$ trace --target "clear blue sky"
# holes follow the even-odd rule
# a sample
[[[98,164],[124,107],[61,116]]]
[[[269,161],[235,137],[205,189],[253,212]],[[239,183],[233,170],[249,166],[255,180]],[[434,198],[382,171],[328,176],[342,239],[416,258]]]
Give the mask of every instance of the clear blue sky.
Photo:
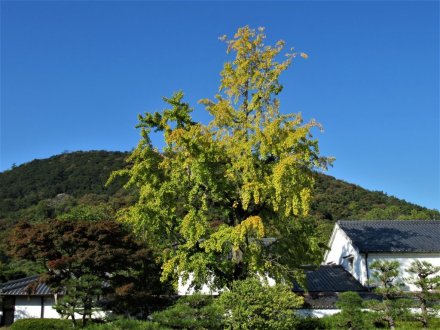
[[[427,207],[440,209],[439,172],[439,2],[257,2],[13,2],[1,1],[1,171],[36,158],[44,158],[69,150],[129,150],[137,144],[140,133],[134,129],[138,113],[163,109],[162,98],[181,88],[195,108],[195,118],[205,122],[209,119],[196,100],[214,95],[218,89],[219,72],[227,58],[224,45],[217,38],[224,34],[231,35],[240,26],[265,26],[269,42],[284,38],[287,45],[309,54],[309,60],[299,60],[281,77],[285,87],[281,99],[282,112],[302,112],[306,118],[315,118],[324,125],[325,133],[317,133],[323,154],[335,156],[336,162],[328,174],[373,190],[378,190]]]

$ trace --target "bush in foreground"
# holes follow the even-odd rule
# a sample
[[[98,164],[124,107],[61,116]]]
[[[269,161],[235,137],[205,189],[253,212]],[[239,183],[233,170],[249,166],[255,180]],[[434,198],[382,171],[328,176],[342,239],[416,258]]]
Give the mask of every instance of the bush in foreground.
[[[165,310],[152,314],[152,320],[164,326],[176,329],[222,329],[226,328],[235,329],[296,329],[301,321],[297,315],[297,308],[302,306],[303,298],[294,294],[288,285],[279,284],[272,286],[262,283],[260,279],[251,278],[246,280],[233,282],[232,291],[225,291],[217,298],[196,294],[180,298],[176,304]],[[314,321],[308,320],[308,327],[313,328]]]
[[[181,298],[172,306],[162,311],[151,314],[153,321],[160,323],[163,326],[180,329],[223,329],[223,309],[214,300],[213,296],[207,296],[199,294],[192,294],[194,295],[185,296]]]
[[[362,313],[362,307],[363,301],[357,292],[344,292],[339,295],[339,300],[336,304],[337,307],[341,309],[341,311],[338,315],[342,326],[348,329],[356,330],[356,329],[360,330],[365,329],[364,319]]]
[[[155,323],[157,322],[142,321],[131,319],[120,319],[115,321],[103,324],[90,324],[83,330],[165,330],[170,329]]]
[[[9,330],[60,330],[73,329],[73,325],[70,320],[60,319],[23,319],[15,321],[11,326]]]
[[[219,298],[219,302],[223,307],[226,314],[226,325],[233,329],[295,329],[300,321],[297,315],[297,308],[301,307],[303,303],[303,298],[296,295],[292,292],[290,286],[281,284],[277,284],[273,286],[265,285],[258,279],[248,279],[234,282],[232,290],[223,293]]]

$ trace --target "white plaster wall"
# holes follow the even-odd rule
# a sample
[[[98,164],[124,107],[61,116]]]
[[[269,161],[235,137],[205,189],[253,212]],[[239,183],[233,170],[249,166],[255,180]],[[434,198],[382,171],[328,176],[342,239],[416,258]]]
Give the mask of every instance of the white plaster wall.
[[[342,231],[338,225],[336,224],[332,235],[329,248],[331,249],[326,253],[324,263],[327,264],[333,263],[339,265],[347,265],[347,260],[342,257],[349,255],[357,253],[356,249],[354,248],[346,234]]]
[[[440,266],[440,253],[428,253],[424,254],[420,253],[398,253],[394,254],[368,254],[368,263],[371,275],[371,271],[370,264],[375,260],[398,261],[400,264],[400,271],[402,280],[406,277],[410,277],[410,274],[406,270],[411,264],[414,260],[425,261],[429,262],[435,266]],[[411,291],[415,291],[416,287],[412,285],[408,285],[405,289]]]
[[[314,317],[321,318],[327,316],[333,315],[338,313],[342,310],[338,309],[300,309],[298,310],[297,311],[297,315],[301,317]]]
[[[41,297],[15,297],[15,305],[14,320],[22,319],[27,318],[41,318]]]
[[[15,304],[14,321],[21,319],[30,318],[41,318],[41,297],[15,297]],[[63,317],[52,307],[55,305],[55,301],[53,297],[44,297],[44,318],[53,318],[58,319]],[[92,318],[101,319],[106,317],[106,313],[99,310],[93,311]],[[83,316],[79,314],[75,314],[75,317],[78,319]]]
[[[367,281],[367,271],[366,267],[365,256],[364,255],[357,252],[355,255],[353,271],[351,272],[355,279],[357,280],[364,285],[366,285]]]
[[[192,280],[192,275],[190,275],[189,279],[187,282],[183,282],[182,279],[179,279],[178,284],[178,289],[177,291],[178,295],[190,295],[195,293],[195,289],[189,287]],[[197,292],[199,293],[209,295],[216,295],[220,294],[223,290],[212,290],[210,289],[209,284],[204,284],[201,290]],[[262,282],[266,280],[268,285],[273,287],[276,283],[274,279],[266,275],[265,278],[263,276],[259,276]]]
[[[41,297],[15,297],[15,305],[14,320],[26,318],[41,318]],[[44,297],[44,318],[61,318],[61,315],[57,313],[53,306],[55,302],[53,297]]]
[[[61,315],[52,307],[55,305],[55,301],[53,297],[45,297],[44,304],[44,318],[61,318]]]
[[[341,312],[341,310],[339,309],[298,309],[297,311],[297,315],[301,317],[314,317],[321,318],[326,316],[330,316]],[[420,313],[420,309],[416,308],[411,308],[409,309],[411,313]],[[372,310],[366,309],[362,309],[362,311],[366,312],[370,312]],[[440,316],[440,312],[438,312],[439,317]]]
[[[178,285],[178,289],[177,291],[178,295],[191,295],[195,293],[196,291],[192,288],[190,288],[190,284],[192,281],[192,275],[190,275],[188,281],[184,282],[183,280],[179,278]],[[210,295],[216,295],[220,293],[218,290],[211,290],[209,286],[209,282],[208,284],[204,284],[201,289],[198,293]]]
[[[347,236],[343,230],[336,224],[332,234],[329,248],[331,249],[325,254],[324,264],[335,264],[340,265],[346,270],[353,275],[354,278],[361,282],[366,276],[365,265],[365,261],[362,255],[360,255],[358,250],[354,247],[351,241]],[[343,258],[350,255],[354,256],[353,257],[353,268],[349,263],[348,258]]]

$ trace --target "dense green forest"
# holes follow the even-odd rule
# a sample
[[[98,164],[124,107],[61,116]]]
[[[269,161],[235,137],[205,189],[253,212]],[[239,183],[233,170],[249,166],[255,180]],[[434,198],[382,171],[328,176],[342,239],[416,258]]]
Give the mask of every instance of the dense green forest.
[[[115,184],[107,188],[103,187],[111,172],[122,167],[124,163],[124,158],[129,154],[121,152],[91,151],[93,152],[80,152],[66,153],[42,160],[38,159],[11,169],[0,174],[0,219],[9,218],[16,218],[18,212],[33,206],[44,200],[53,198],[60,194],[66,194],[76,199],[88,194],[100,195],[107,198],[116,194],[120,186]]]
[[[82,151],[58,155],[45,159],[34,160],[0,173],[0,221],[33,220],[55,217],[77,205],[94,205],[111,202],[112,207],[118,208],[130,201],[130,194],[122,188],[122,181],[113,183],[108,187],[104,186],[111,172],[125,166],[124,160],[128,154],[123,152],[97,151],[80,152]],[[316,216],[321,219],[333,221],[344,219],[402,218],[407,217],[425,219],[440,218],[440,212],[422,207],[388,195],[382,192],[370,191],[358,186],[321,173],[317,173],[314,197],[312,204],[312,215]],[[46,210],[46,214],[40,214],[42,210]]]
[[[136,201],[136,191],[128,191],[123,188],[123,178],[106,187],[105,184],[111,172],[126,166],[124,160],[129,154],[122,152],[96,151],[83,152],[64,153],[47,159],[35,160],[0,173],[0,281],[38,271],[33,265],[26,264],[22,261],[13,261],[7,255],[6,238],[10,229],[21,220],[32,222],[44,222],[49,219],[80,220],[89,220],[94,221],[114,219],[117,210]],[[316,173],[316,182],[310,217],[319,230],[323,232],[322,238],[325,243],[334,222],[343,219],[440,219],[440,212],[422,207],[388,195],[382,192],[374,192],[321,173]]]

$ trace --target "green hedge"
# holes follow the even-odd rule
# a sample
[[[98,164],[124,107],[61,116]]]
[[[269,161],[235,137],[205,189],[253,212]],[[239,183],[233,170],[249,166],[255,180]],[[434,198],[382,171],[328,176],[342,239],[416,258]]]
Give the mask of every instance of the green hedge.
[[[92,323],[81,329],[86,330],[164,330],[169,329],[154,322],[133,320],[131,319],[120,319],[115,321],[103,324]],[[11,325],[10,330],[70,330],[74,329],[73,324],[71,320],[51,319],[22,319],[16,321]]]
[[[16,321],[11,325],[10,330],[60,330],[73,329],[73,325],[72,321],[68,320],[60,319],[21,319]]]
[[[143,321],[134,320],[130,319],[119,319],[119,320],[103,324],[90,324],[83,330],[165,330],[170,328],[164,327],[155,322]]]
[[[339,318],[339,313],[331,316],[327,316],[319,319],[313,318],[304,318],[298,328],[299,329],[315,330],[328,329],[334,330],[339,329],[347,329],[343,326],[344,322]],[[364,326],[363,324],[362,330],[389,329],[384,321],[376,321],[376,314],[369,312],[363,312]],[[420,322],[408,320],[396,320],[396,330],[409,330],[422,329],[422,325]],[[440,318],[435,318],[430,320],[429,329],[440,330]]]

